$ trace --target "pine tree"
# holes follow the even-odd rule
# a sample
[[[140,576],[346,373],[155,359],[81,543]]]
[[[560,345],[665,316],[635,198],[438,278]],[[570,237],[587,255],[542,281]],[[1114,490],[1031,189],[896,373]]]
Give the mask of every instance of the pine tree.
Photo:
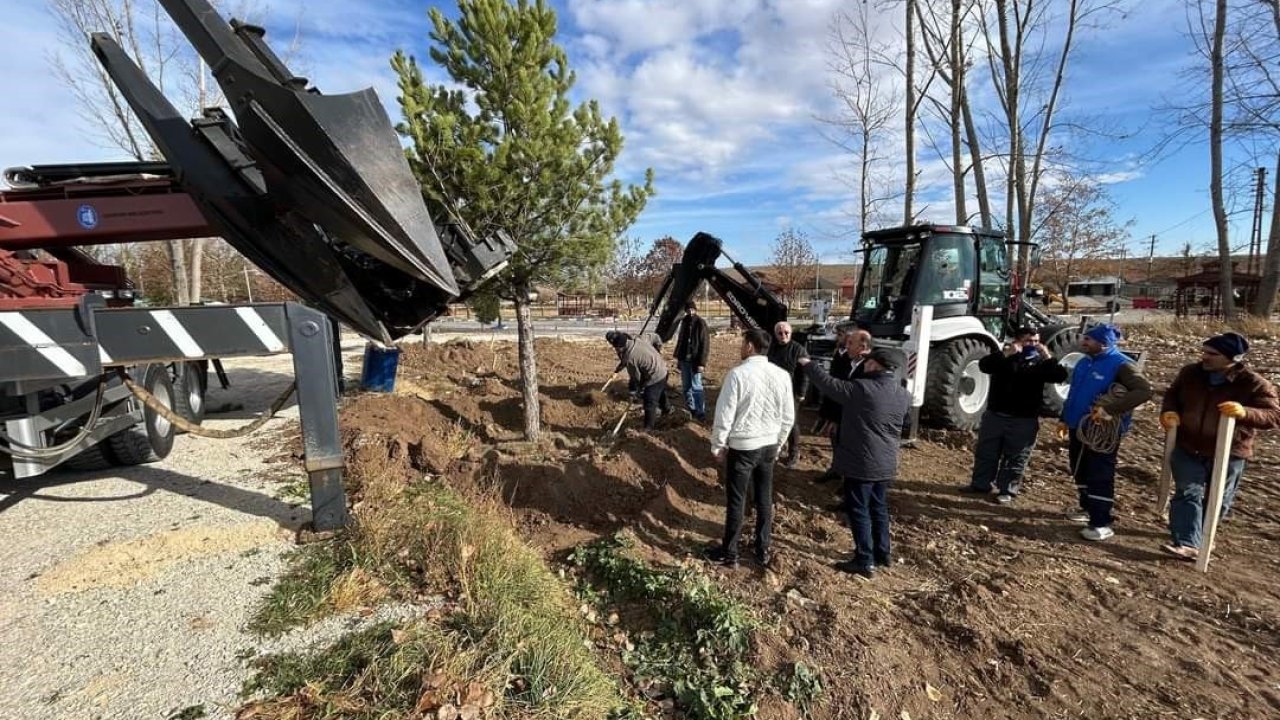
[[[413,142],[408,156],[433,214],[467,226],[479,238],[505,232],[519,248],[493,288],[516,306],[526,437],[533,440],[541,429],[530,304],[535,283],[552,283],[607,262],[616,239],[632,224],[653,192],[652,170],[646,170],[644,186],[626,185],[611,176],[624,142],[616,118],[604,119],[594,99],[573,107],[568,96],[576,80],[563,49],[556,44],[556,14],[544,0],[459,0],[460,17],[452,22],[434,7],[429,11],[433,26],[429,57],[446,71],[457,87],[427,86],[416,59],[398,51],[391,60],[398,77],[403,118],[399,130]]]

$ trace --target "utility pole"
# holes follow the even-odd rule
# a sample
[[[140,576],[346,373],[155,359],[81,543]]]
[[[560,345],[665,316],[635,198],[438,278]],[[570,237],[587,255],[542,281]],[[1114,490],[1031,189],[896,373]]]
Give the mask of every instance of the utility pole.
[[[1152,234],[1149,239],[1149,253],[1147,267],[1147,274],[1146,281],[1149,286],[1151,283],[1154,252],[1157,235]]]
[[[1252,274],[1260,272],[1262,244],[1262,218],[1265,193],[1265,185],[1266,167],[1258,167],[1255,173],[1257,177],[1255,196],[1255,204],[1250,238],[1249,255],[1247,265],[1247,273]]]

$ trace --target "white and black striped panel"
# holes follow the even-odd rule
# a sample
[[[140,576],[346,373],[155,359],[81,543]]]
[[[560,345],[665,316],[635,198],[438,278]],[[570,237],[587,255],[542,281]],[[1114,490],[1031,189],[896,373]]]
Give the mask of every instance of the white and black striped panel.
[[[257,306],[210,306],[178,308],[132,308],[100,310],[94,313],[97,335],[102,348],[104,364],[121,365],[135,362],[261,355],[285,352],[289,346],[288,328],[282,304]]]
[[[20,381],[84,377],[101,373],[101,367],[96,344],[82,325],[75,308],[13,311],[0,311],[0,381]]]

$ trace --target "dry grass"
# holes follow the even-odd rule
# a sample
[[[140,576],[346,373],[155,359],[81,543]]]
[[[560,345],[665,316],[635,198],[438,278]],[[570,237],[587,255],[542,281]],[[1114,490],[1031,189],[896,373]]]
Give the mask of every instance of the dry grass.
[[[567,585],[550,571],[541,556],[524,544],[494,500],[474,495],[466,496],[440,482],[408,478],[403,467],[372,446],[357,451],[348,468],[362,498],[353,530],[344,541],[352,566],[319,568],[327,579],[326,608],[365,606],[399,589],[409,595],[442,594],[452,599],[451,610],[440,619],[422,620],[402,628],[386,625],[348,637],[315,655],[287,655],[259,660],[259,673],[245,691],[267,693],[244,707],[238,717],[259,720],[315,720],[330,718],[434,717],[469,703],[495,717],[601,719],[625,704],[618,686],[599,666]],[[456,431],[457,447],[463,447],[464,434]]]
[[[1181,318],[1167,317],[1150,320],[1144,322],[1124,325],[1122,329],[1129,335],[1159,339],[1204,338],[1230,330],[1238,332],[1251,339],[1264,339],[1271,340],[1280,339],[1280,323],[1252,316],[1245,316],[1231,322],[1193,318]]]

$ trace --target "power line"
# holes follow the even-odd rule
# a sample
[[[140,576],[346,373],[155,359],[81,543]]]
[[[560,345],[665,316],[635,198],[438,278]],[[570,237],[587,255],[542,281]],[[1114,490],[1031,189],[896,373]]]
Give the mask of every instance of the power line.
[[[1211,207],[1197,213],[1174,225],[1156,232],[1155,235],[1160,235],[1183,226],[1201,217],[1211,211]]]

